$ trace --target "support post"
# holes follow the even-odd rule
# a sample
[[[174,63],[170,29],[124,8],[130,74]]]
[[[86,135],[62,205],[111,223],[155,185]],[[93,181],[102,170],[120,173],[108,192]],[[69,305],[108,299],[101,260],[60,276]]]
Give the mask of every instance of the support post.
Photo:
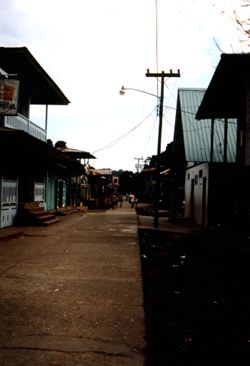
[[[46,140],[47,142],[47,136],[48,122],[48,106],[46,103],[45,116],[45,128]]]
[[[210,162],[213,163],[214,157],[214,123],[215,121],[213,117],[211,120],[211,142],[210,147],[211,145],[210,150]]]
[[[225,118],[224,121],[224,151],[223,162],[226,163],[227,163],[228,158],[227,157],[228,141],[228,118]]]

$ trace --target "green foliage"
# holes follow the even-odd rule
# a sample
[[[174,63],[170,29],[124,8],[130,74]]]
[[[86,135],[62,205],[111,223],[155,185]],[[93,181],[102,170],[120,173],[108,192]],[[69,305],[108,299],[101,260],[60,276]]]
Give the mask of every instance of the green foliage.
[[[57,141],[55,144],[55,148],[66,148],[66,142],[61,140]]]

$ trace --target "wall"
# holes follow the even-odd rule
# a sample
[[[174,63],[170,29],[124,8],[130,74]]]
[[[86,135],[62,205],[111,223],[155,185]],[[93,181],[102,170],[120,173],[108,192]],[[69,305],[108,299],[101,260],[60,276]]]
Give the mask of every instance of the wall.
[[[246,102],[246,117],[245,136],[245,166],[250,166],[250,77],[248,74],[247,83]]]
[[[1,178],[0,181],[0,228],[13,225],[15,215],[17,214],[18,198],[18,181],[16,180],[5,180]]]
[[[184,216],[191,219],[198,224],[201,225],[207,226],[207,212],[208,192],[209,170],[209,163],[203,163],[198,165],[191,167],[186,170],[185,183],[185,207]]]

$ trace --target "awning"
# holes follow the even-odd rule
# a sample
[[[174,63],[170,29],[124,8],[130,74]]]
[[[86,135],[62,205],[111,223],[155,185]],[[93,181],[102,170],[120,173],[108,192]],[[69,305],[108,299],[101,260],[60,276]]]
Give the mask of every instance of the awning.
[[[171,169],[167,169],[165,170],[160,172],[161,175],[168,175],[170,173]]]
[[[15,172],[13,173],[26,171],[29,172],[31,171],[38,172],[48,168],[53,169],[56,167],[60,167],[67,171],[67,175],[80,175],[85,173],[84,165],[73,159],[72,159],[49,144],[34,137],[21,130],[17,130],[4,128],[0,128],[0,171],[8,171],[8,173]]]
[[[57,149],[66,154],[70,157],[74,159],[95,159],[97,158],[88,152],[80,150],[70,148],[64,147],[66,148],[59,148]]]
[[[87,170],[87,174],[97,176],[111,176],[113,172],[112,169],[98,169],[90,168]]]

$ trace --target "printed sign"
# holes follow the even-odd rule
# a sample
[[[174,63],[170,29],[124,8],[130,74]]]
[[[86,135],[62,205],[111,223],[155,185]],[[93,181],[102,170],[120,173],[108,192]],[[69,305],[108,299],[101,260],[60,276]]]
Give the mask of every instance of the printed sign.
[[[18,80],[6,79],[0,79],[0,115],[17,115],[18,111],[17,109],[18,107],[18,100],[19,86],[19,82]]]

